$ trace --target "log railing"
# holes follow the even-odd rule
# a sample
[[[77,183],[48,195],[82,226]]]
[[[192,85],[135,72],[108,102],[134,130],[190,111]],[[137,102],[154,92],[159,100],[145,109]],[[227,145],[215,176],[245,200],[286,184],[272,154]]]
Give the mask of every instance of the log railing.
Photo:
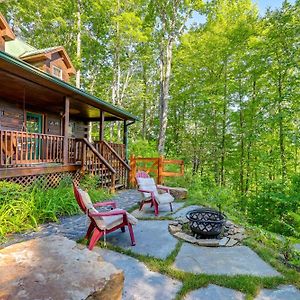
[[[136,182],[135,181],[136,171],[144,171],[148,173],[152,176],[156,177],[157,184],[163,184],[164,180],[164,177],[176,177],[184,175],[184,164],[183,160],[174,160],[166,159],[162,156],[155,158],[148,158],[136,157],[132,155],[130,158],[130,169],[131,167],[130,176],[130,182],[131,186],[135,186]],[[168,171],[166,167],[171,165],[174,165],[178,172],[174,171]]]
[[[107,141],[103,141],[95,143],[95,147],[97,150],[104,158],[116,171],[116,180],[117,184],[123,187],[127,187],[128,185],[130,167],[111,145],[112,144],[105,142]],[[116,145],[118,144],[113,144]]]
[[[99,176],[100,183],[101,187],[108,187],[112,189],[110,190],[115,190],[116,178],[116,171],[110,163],[110,162],[105,159],[99,152],[85,137],[82,141],[82,165],[85,172],[95,175]]]
[[[6,167],[30,165],[36,163],[61,163],[63,160],[62,154],[63,140],[63,136],[34,133],[30,133],[18,131],[0,130],[0,165]]]
[[[125,146],[124,144],[120,144],[108,142],[107,144],[112,148],[114,149],[114,150],[119,156],[120,157],[125,161]]]

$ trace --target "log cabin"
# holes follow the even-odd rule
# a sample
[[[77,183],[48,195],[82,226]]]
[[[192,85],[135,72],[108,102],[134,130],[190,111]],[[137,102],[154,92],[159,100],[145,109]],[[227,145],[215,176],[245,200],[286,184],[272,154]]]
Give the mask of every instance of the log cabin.
[[[43,180],[49,188],[56,186],[63,177],[70,176],[78,181],[82,175],[87,173],[99,176],[99,184],[103,187],[113,189],[127,187],[130,168],[127,163],[127,136],[128,126],[134,123],[137,118],[128,112],[98,98],[70,84],[69,81],[76,71],[65,49],[61,46],[42,49],[36,49],[15,36],[4,17],[0,13],[0,180],[4,180],[28,185],[37,180]],[[104,140],[104,132],[105,124],[112,121],[123,122],[123,144],[115,144]],[[89,122],[99,122],[99,138],[97,142],[91,142],[89,138]]]

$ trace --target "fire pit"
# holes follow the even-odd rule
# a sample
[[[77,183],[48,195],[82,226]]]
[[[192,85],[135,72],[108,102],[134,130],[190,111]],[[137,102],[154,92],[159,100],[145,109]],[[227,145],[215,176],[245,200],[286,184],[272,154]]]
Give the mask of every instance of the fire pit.
[[[201,208],[190,211],[186,214],[186,217],[189,221],[190,229],[199,237],[205,237],[205,238],[218,236],[222,231],[222,229],[226,221],[227,217],[219,211],[207,208]]]

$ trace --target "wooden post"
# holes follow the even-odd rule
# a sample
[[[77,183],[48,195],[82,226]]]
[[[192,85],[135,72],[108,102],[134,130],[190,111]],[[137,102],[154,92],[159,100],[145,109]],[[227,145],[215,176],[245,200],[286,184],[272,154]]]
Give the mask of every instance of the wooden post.
[[[63,162],[65,165],[68,164],[68,146],[69,140],[68,142],[69,132],[69,113],[70,101],[69,97],[65,97],[65,102],[64,121],[64,133],[63,152]]]
[[[129,176],[130,180],[130,184],[133,188],[135,186],[135,182],[136,170],[136,163],[135,156],[133,155],[131,155],[130,160],[130,172]]]
[[[104,140],[104,111],[100,110],[100,119],[99,134],[99,140],[100,142]]]
[[[163,165],[164,157],[162,156],[161,155],[158,159],[158,169],[157,180],[157,184],[163,184]]]
[[[123,136],[123,143],[125,146],[125,161],[128,162],[128,126],[127,128],[126,120],[124,120]]]

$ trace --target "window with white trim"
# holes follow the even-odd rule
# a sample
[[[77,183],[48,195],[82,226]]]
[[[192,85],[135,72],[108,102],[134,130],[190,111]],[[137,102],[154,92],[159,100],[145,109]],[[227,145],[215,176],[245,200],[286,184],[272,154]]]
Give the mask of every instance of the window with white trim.
[[[58,67],[54,66],[53,65],[52,71],[52,75],[62,80],[62,69]]]

